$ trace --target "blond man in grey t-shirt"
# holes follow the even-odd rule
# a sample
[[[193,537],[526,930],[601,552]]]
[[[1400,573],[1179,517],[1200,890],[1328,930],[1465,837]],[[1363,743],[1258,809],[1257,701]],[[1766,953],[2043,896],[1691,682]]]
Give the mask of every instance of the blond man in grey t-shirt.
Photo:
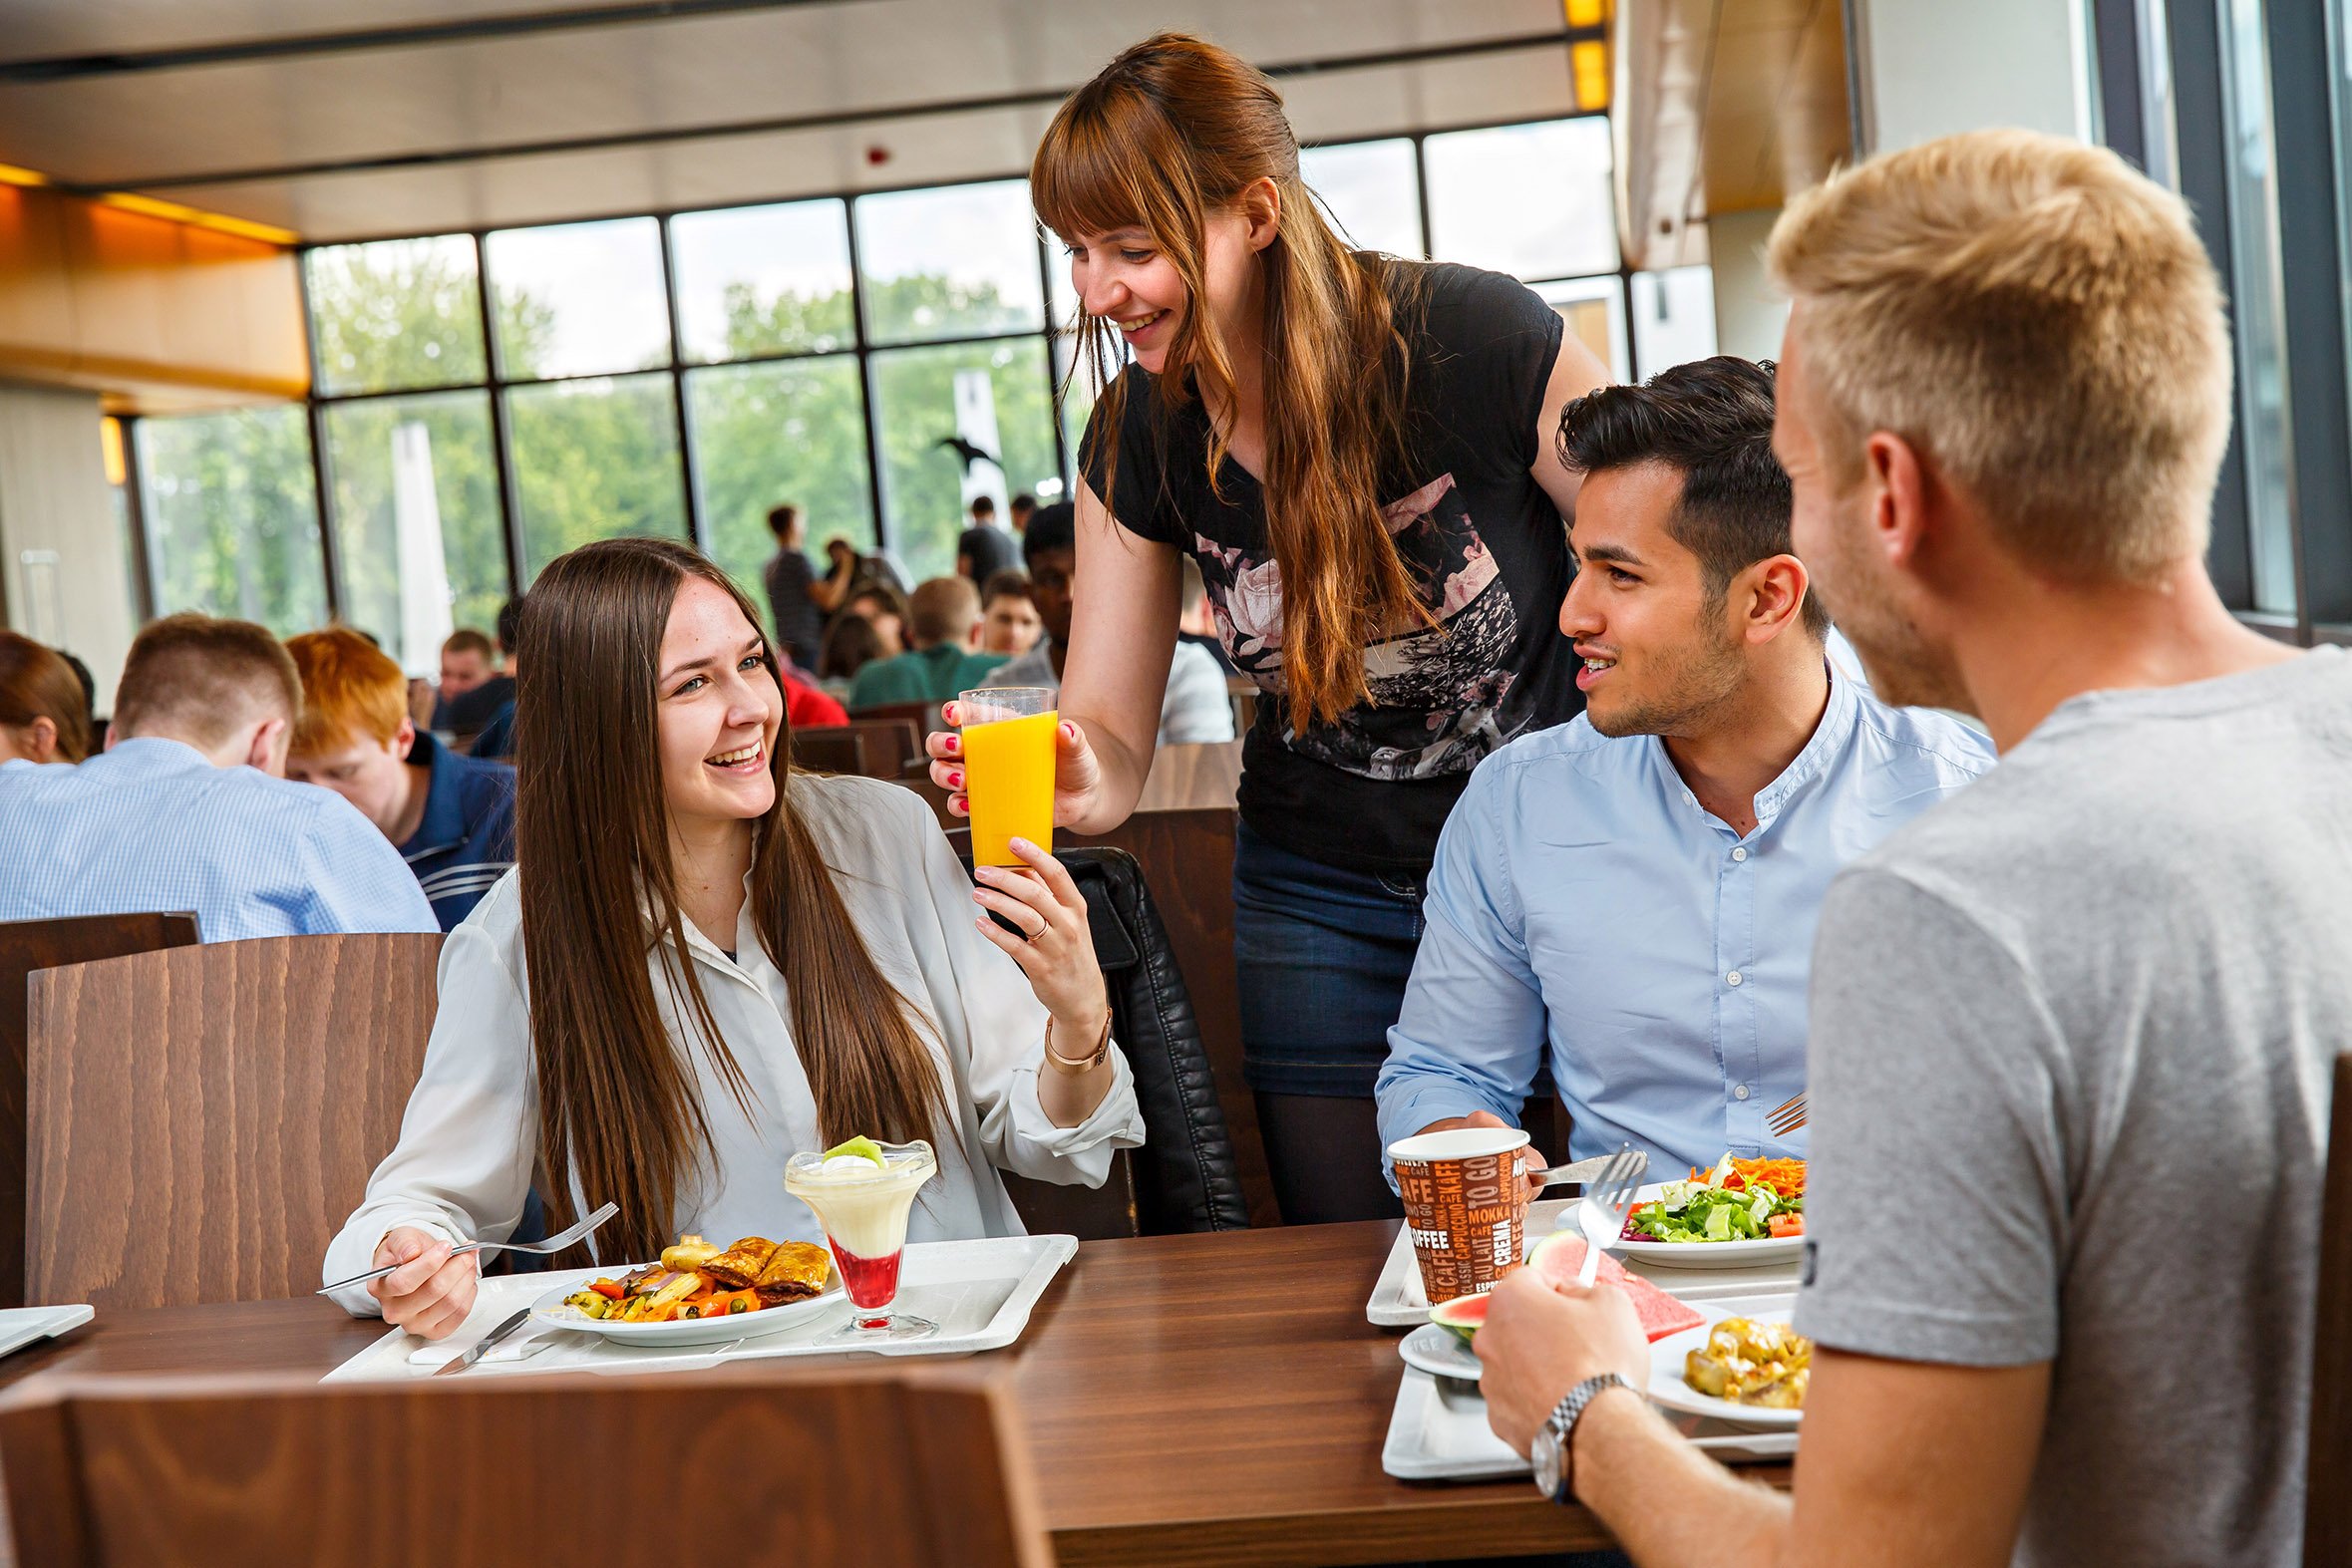
[[[1793,203],[1774,233],[1770,264],[1792,298],[1775,446],[1795,484],[1795,546],[1885,700],[1962,708],[1982,718],[2005,760],[1975,787],[1926,813],[1845,871],[1823,907],[1808,1027],[1813,1146],[1799,1328],[1818,1342],[1793,1496],[1745,1484],[1687,1445],[1609,1375],[1646,1383],[1649,1354],[1621,1292],[1556,1290],[1522,1272],[1498,1290],[1479,1344],[1493,1423],[1553,1487],[1593,1507],[1640,1563],[2290,1564],[2300,1560],[2312,1316],[2331,1057],[2352,1019],[2352,657],[2287,649],[2238,625],[2203,571],[2207,506],[2230,416],[2229,349],[2213,275],[2181,202],[2104,152],[2019,131],[1961,136],[1874,159]]]

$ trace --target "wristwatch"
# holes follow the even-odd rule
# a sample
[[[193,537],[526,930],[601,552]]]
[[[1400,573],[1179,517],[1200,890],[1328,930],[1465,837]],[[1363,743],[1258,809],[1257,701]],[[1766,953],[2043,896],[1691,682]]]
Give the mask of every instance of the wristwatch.
[[[1614,1372],[1594,1376],[1577,1385],[1560,1402],[1535,1434],[1530,1446],[1536,1488],[1547,1498],[1562,1505],[1571,1501],[1571,1446],[1573,1428],[1593,1398],[1611,1387],[1631,1389],[1633,1385]]]

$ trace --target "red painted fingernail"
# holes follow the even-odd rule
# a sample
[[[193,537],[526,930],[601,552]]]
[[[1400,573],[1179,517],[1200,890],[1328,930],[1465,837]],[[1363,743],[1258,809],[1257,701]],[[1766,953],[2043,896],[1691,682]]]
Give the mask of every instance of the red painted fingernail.
[[[948,782],[950,787],[960,789],[965,782],[961,771],[951,771]]]
[[[948,735],[945,742],[945,750],[951,755],[960,756],[960,737],[953,735]]]

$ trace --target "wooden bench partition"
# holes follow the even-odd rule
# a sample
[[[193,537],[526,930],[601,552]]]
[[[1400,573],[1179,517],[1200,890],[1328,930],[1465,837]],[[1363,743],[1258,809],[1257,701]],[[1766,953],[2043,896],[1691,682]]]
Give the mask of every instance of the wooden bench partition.
[[[214,1380],[75,1382],[70,1375],[30,1380],[0,1404],[0,1454],[20,1562],[52,1568],[244,1568],[258,1564],[385,1564],[429,1559],[445,1568],[653,1560],[853,1563],[872,1568],[1050,1568],[1052,1556],[1000,1366],[842,1371],[810,1374],[740,1366],[689,1379],[564,1377],[384,1386]]]
[[[791,738],[794,766],[816,771],[896,781],[910,760],[921,752],[920,737],[911,721],[901,719],[855,719],[847,725],[796,730]]]
[[[0,923],[0,1309],[25,1306],[26,1215],[27,1034],[30,975],[35,971],[146,952],[195,945],[200,938],[195,914],[142,912]]]
[[[35,1303],[85,1302],[116,1309],[285,1297],[317,1288],[324,1248],[363,1195],[369,1174],[394,1145],[435,1015],[439,933],[272,938],[149,953],[41,972],[32,979],[29,1036],[29,1295]]]

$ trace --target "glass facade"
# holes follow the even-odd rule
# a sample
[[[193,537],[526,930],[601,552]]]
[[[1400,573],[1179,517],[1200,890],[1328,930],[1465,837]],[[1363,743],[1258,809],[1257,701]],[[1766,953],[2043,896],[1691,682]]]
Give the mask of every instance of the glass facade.
[[[157,613],[190,607],[248,616],[290,633],[339,617],[376,635],[411,671],[429,672],[449,627],[490,628],[499,604],[559,553],[596,538],[642,533],[692,540],[748,585],[774,549],[765,516],[786,500],[802,507],[813,558],[836,536],[893,552],[914,580],[953,569],[953,543],[974,494],[1065,496],[1094,390],[1070,379],[1068,328],[1078,312],[1061,243],[1037,226],[1023,179],[1005,179],[713,210],[317,247],[302,258],[317,375],[310,406],[136,421],[138,497]],[[1620,377],[1714,349],[1702,269],[1652,278],[1619,269],[1606,121],[1592,117],[1308,148],[1303,172],[1332,216],[1358,246],[1504,269],[1531,283]]]

